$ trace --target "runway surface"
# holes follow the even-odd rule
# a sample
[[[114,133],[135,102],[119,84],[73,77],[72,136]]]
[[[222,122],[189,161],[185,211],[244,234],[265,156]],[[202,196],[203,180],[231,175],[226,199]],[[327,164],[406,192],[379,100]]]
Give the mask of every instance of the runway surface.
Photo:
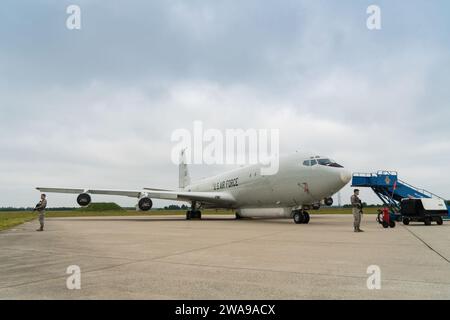
[[[450,299],[450,222],[445,222],[443,226],[399,225],[394,229],[382,229],[373,216],[364,216],[362,226],[366,233],[353,233],[351,215],[312,215],[310,225],[296,225],[290,220],[234,220],[229,217],[207,216],[201,221],[187,221],[179,216],[140,217],[62,218],[47,219],[45,232],[36,232],[37,222],[33,221],[0,233],[0,299],[345,299]],[[81,290],[68,290],[66,268],[75,264],[81,268]],[[367,268],[371,265],[378,265],[381,271],[381,290],[369,290],[367,286]]]

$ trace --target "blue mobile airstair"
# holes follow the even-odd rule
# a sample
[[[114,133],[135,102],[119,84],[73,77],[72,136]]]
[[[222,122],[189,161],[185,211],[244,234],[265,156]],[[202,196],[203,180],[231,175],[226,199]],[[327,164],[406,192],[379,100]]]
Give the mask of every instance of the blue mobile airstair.
[[[409,198],[438,198],[446,200],[439,196],[426,190],[417,188],[399,179],[396,171],[379,171],[376,173],[354,173],[352,180],[352,187],[370,187],[385,205],[391,208],[392,213],[398,214],[400,211],[400,203],[402,199]],[[446,201],[449,214],[446,220],[450,219],[450,206]]]

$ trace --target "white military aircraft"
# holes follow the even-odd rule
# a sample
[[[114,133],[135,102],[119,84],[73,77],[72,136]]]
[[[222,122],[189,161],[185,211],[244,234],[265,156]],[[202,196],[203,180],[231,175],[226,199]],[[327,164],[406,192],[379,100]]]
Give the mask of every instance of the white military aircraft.
[[[347,184],[351,178],[351,173],[336,162],[326,157],[306,155],[299,153],[289,156],[279,158],[279,171],[273,175],[261,175],[261,164],[252,165],[238,168],[222,174],[191,183],[187,167],[185,163],[183,153],[179,167],[179,190],[172,190],[145,188],[138,190],[118,190],[75,188],[76,189],[39,187],[35,189],[42,192],[79,194],[77,200],[79,206],[86,206],[90,204],[92,195],[100,194],[105,195],[124,196],[137,198],[137,209],[144,211],[151,210],[153,203],[151,199],[162,199],[189,202],[192,208],[186,212],[186,219],[201,219],[201,208],[219,208],[235,210],[237,219],[245,217],[288,218],[293,218],[296,224],[309,224],[310,217],[307,210],[314,209],[319,209],[322,203],[331,207],[333,201],[332,196]]]

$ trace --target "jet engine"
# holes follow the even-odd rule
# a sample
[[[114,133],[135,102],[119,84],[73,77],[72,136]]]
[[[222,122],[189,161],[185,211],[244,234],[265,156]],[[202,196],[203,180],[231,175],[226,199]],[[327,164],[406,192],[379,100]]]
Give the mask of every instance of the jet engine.
[[[325,198],[324,200],[324,204],[327,206],[332,206],[333,202],[333,200],[330,196],[329,198]]]
[[[153,204],[151,199],[148,197],[141,197],[138,203],[138,208],[142,211],[149,211],[152,207]]]
[[[312,206],[312,209],[315,210],[319,210],[321,206],[321,203],[320,202],[316,202],[318,203],[314,203]]]
[[[88,206],[91,202],[91,197],[90,195],[86,193],[81,193],[77,198],[77,202],[80,206],[85,207],[83,206]]]

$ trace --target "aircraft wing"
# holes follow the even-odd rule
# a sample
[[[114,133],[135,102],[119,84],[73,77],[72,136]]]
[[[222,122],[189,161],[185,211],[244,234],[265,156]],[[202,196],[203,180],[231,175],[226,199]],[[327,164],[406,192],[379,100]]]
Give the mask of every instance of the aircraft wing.
[[[57,193],[64,193],[75,194],[79,194],[85,192],[85,189],[81,189],[65,188],[47,188],[37,187],[36,189],[42,192]]]
[[[58,193],[79,194],[84,193],[93,194],[112,195],[123,196],[134,197],[139,198],[142,192],[143,191],[123,190],[101,190],[85,188],[54,188],[40,187],[35,188],[41,192],[54,193]]]
[[[138,190],[122,190],[75,188],[74,189],[68,188],[57,188],[37,187],[36,189],[42,192],[53,193],[58,193],[79,194],[83,193],[105,195],[125,196],[129,197],[138,198],[142,196],[147,196],[151,198],[158,199],[181,201],[197,201],[217,205],[231,205],[235,203],[235,199],[228,193],[224,192],[196,192],[169,190],[152,189]]]

